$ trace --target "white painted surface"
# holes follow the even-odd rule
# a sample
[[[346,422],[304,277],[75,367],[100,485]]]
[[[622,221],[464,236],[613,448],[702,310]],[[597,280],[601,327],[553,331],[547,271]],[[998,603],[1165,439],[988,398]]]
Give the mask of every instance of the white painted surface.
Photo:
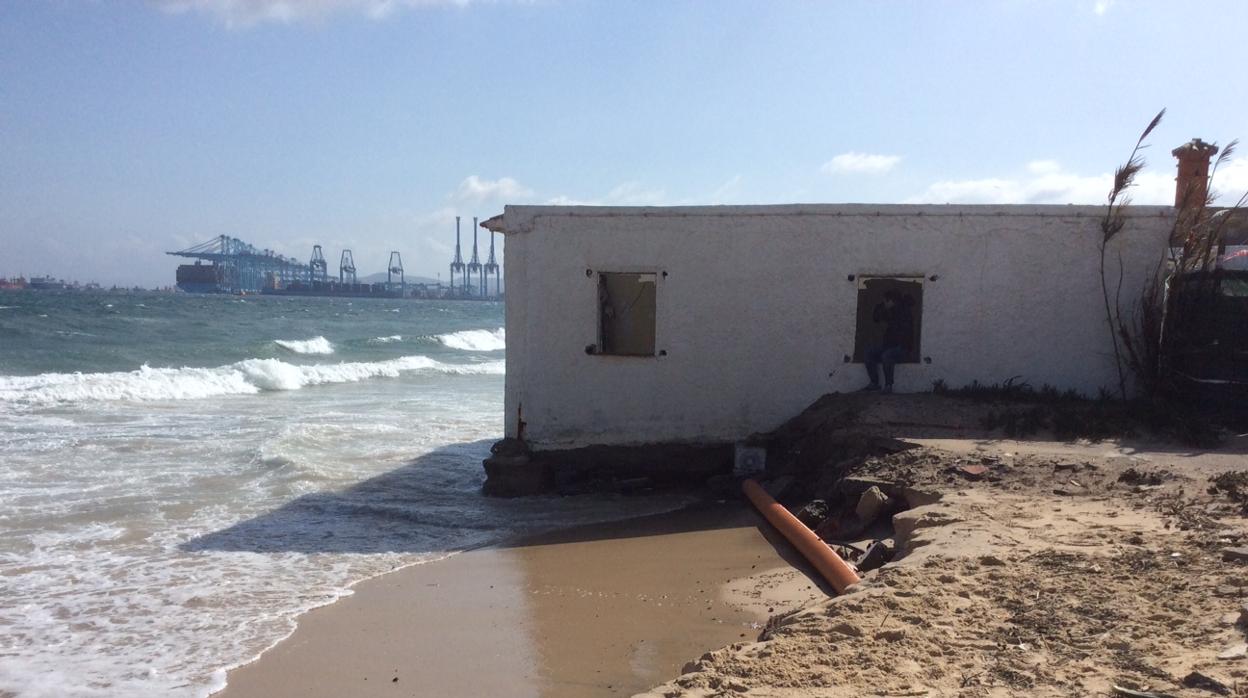
[[[1098,279],[1099,206],[933,206],[793,205],[655,208],[507,206],[504,217],[509,287],[506,302],[506,434],[515,436],[521,407],[526,439],[539,448],[675,441],[732,440],[777,426],[824,393],[852,391],[867,383],[862,365],[843,362],[853,352],[857,285],[848,275],[937,275],[924,288],[921,348],[932,363],[898,365],[897,392],[930,390],[934,379],[958,387],[976,380],[987,384],[1018,376],[1036,387],[1047,384],[1092,395],[1117,383]],[[646,358],[586,355],[597,334],[597,279],[585,271],[657,271],[657,347],[668,355]],[[1160,256],[1170,225],[1170,207],[1136,207],[1112,257],[1121,253],[1126,271],[1121,296],[1129,307]]]

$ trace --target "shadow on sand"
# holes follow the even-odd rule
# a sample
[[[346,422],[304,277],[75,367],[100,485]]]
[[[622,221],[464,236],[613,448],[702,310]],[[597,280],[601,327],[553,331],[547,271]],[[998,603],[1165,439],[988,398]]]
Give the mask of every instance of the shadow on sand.
[[[803,559],[742,500],[716,503],[703,494],[690,492],[619,495],[544,496],[507,499],[488,498],[479,493],[484,476],[479,462],[489,451],[489,440],[449,445],[421,456],[398,468],[340,490],[303,495],[265,513],[188,541],[181,549],[192,552],[384,554],[389,553],[435,553],[492,545],[519,547],[679,534],[685,532],[744,527],[757,528],[785,559],[799,566]]]

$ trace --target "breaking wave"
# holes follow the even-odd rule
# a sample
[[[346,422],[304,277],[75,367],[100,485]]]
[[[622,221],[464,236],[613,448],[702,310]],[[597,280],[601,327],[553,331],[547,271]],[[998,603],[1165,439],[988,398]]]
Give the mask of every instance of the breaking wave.
[[[378,377],[397,377],[403,373],[420,371],[461,375],[503,375],[504,361],[463,364],[443,363],[425,356],[415,355],[377,362],[351,362],[317,365],[295,365],[276,359],[249,359],[230,365],[213,368],[151,368],[146,365],[135,371],[104,373],[50,373],[33,376],[0,376],[0,404],[40,405],[124,400],[135,401],[200,399],[217,396],[255,394],[267,391],[289,391],[317,385],[357,382]]]
[[[314,338],[306,340],[275,340],[275,344],[294,353],[301,354],[314,354],[325,355],[334,353],[334,347],[324,336],[318,336]]]
[[[401,335],[390,335],[392,336],[376,337],[367,341],[371,344],[384,344],[388,343],[399,342],[403,339]]]
[[[499,328],[495,330],[469,330],[446,334],[436,335],[435,339],[443,345],[453,349],[468,351],[488,352],[505,350],[505,328]]]

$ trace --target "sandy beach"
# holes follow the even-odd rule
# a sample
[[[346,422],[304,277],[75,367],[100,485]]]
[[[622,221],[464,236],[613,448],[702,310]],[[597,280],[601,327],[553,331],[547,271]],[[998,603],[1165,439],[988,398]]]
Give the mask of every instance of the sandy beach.
[[[681,673],[684,665],[710,649],[757,637],[768,616],[826,596],[813,580],[790,565],[788,547],[759,525],[763,521],[739,502],[701,505],[667,514],[555,532],[400,570],[358,585],[351,597],[301,616],[296,632],[256,661],[231,672],[221,698],[304,696],[630,696]]]

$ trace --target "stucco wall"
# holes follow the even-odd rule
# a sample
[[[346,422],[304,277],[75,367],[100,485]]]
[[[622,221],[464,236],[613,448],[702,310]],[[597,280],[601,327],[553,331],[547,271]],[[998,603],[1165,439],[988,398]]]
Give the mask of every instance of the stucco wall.
[[[1093,394],[1116,383],[1099,287],[1097,253],[1099,207],[794,205],[672,208],[506,207],[507,434],[515,437],[521,408],[526,438],[537,447],[734,439],[776,426],[825,392],[858,390],[866,381],[862,365],[842,362],[853,351],[857,286],[848,275],[922,275],[924,282],[921,351],[932,362],[898,366],[896,391],[928,391],[937,378],[952,386],[1020,377],[1035,386],[1046,384]],[[667,354],[648,359],[586,355],[597,334],[597,279],[585,271],[657,271],[657,348]],[[1126,268],[1122,296],[1129,305],[1158,258],[1171,222],[1169,207],[1136,207],[1114,255],[1121,253]]]

